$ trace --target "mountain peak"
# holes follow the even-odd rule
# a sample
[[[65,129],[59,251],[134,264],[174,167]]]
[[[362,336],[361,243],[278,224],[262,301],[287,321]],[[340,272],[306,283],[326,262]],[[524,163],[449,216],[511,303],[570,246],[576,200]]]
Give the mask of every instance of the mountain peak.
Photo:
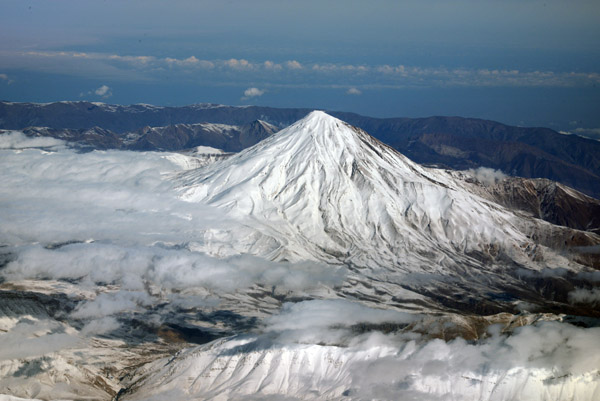
[[[377,146],[384,147],[389,151],[395,152],[360,130],[322,111],[316,110],[311,112],[299,121],[282,130],[273,137],[273,142],[288,149],[293,148],[304,153],[305,157],[312,159],[316,159],[336,165],[345,162],[351,153],[353,158],[358,157],[362,154],[363,142],[377,142]]]
[[[224,209],[231,214],[248,218],[248,229],[255,233],[229,233],[224,236],[233,240],[238,251],[254,253],[276,259],[297,260],[316,259],[328,262],[343,260],[362,267],[391,266],[409,270],[419,265],[431,270],[440,268],[434,260],[443,260],[445,256],[469,248],[480,251],[491,243],[503,242],[509,235],[503,231],[513,226],[508,217],[496,211],[481,199],[465,193],[447,174],[421,167],[362,131],[320,111],[314,111],[301,120],[236,155],[203,168],[187,172],[179,178],[184,200],[207,203]],[[418,261],[408,261],[419,254]]]
[[[320,110],[315,110],[307,114],[304,118],[289,126],[295,130],[301,127],[319,133],[331,133],[332,130],[338,129],[343,126],[346,127],[351,128],[348,124]]]
[[[341,121],[334,117],[333,117],[321,110],[313,110],[313,111],[307,114],[306,117],[299,121],[325,120],[334,120]]]

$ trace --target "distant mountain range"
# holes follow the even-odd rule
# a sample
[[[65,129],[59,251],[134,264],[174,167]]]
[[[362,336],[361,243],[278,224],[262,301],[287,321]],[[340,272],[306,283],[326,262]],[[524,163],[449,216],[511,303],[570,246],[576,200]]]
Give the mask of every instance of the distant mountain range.
[[[0,102],[0,129],[24,130],[29,136],[52,136],[101,149],[164,150],[180,150],[196,146],[212,146],[232,153],[255,144],[277,130],[285,127],[307,115],[311,109],[285,109],[253,106],[237,107],[212,104],[201,104],[178,107],[162,107],[142,104],[125,106],[85,102],[61,102],[44,104]],[[527,178],[544,178],[559,182],[596,198],[600,198],[600,142],[573,135],[564,135],[547,128],[514,127],[491,121],[458,117],[398,118],[373,118],[345,112],[328,113],[364,130],[418,163],[461,170],[470,168],[483,167],[498,169],[509,175]],[[229,127],[217,127],[213,124],[223,124]]]

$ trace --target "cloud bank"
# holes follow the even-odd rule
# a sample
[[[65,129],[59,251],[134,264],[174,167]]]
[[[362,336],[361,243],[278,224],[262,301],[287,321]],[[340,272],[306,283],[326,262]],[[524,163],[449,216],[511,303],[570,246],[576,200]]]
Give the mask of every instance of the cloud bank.
[[[8,131],[0,134],[0,149],[17,149],[40,148],[57,148],[66,146],[65,142],[61,140],[49,137],[29,137],[19,131]]]
[[[26,51],[10,54],[11,66],[37,71],[61,73],[69,72],[78,76],[95,77],[102,76],[117,80],[155,81],[163,79],[166,73],[179,72],[180,79],[196,80],[201,79],[214,83],[242,84],[250,79],[264,86],[281,87],[300,84],[314,87],[329,86],[352,87],[358,90],[382,88],[435,87],[586,87],[600,83],[599,72],[566,71],[480,68],[450,68],[442,66],[427,66],[396,64],[348,64],[329,62],[302,62],[298,60],[251,60],[233,57],[226,59],[202,59],[192,55],[182,58],[141,55],[136,56],[106,53],[58,51]]]
[[[77,153],[66,147],[62,141],[49,138],[29,138],[18,131],[0,135],[0,179],[4,183],[0,189],[0,243],[5,251],[13,255],[12,259],[0,272],[0,278],[11,281],[28,280],[67,280],[89,290],[111,286],[113,292],[100,294],[81,302],[71,317],[87,322],[130,313],[141,313],[172,298],[177,303],[185,302],[174,295],[189,290],[196,298],[187,299],[195,306],[216,306],[221,295],[247,291],[258,286],[277,294],[299,293],[342,284],[346,276],[346,269],[309,262],[294,263],[276,262],[230,251],[220,255],[210,255],[200,251],[207,242],[219,241],[217,233],[239,227],[239,222],[230,221],[218,209],[181,201],[172,183],[172,177],[183,169],[177,159],[169,153],[104,151]],[[85,332],[96,333],[104,327],[114,327],[116,321],[108,319],[105,325],[88,326]]]

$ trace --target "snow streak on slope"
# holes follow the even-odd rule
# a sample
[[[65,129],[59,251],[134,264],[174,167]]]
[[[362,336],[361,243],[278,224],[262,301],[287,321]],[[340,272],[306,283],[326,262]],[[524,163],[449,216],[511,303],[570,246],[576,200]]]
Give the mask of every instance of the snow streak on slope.
[[[278,259],[316,259],[373,268],[383,267],[411,271],[446,272],[468,266],[484,267],[480,262],[466,255],[477,252],[496,257],[501,251],[522,262],[526,260],[518,248],[529,241],[516,227],[516,218],[503,208],[464,191],[459,183],[443,172],[421,167],[362,131],[316,110],[305,118],[271,137],[227,160],[184,174],[181,178],[184,199],[218,206],[243,219],[263,235],[272,238],[268,248],[257,248],[237,237],[239,249]]]

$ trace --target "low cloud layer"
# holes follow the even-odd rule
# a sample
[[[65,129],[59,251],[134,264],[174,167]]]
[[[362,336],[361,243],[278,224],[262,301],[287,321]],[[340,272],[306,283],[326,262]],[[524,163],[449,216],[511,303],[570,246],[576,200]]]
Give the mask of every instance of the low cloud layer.
[[[350,331],[354,325],[361,324],[377,325],[382,323],[401,324],[407,324],[414,321],[418,318],[414,315],[393,310],[375,309],[367,307],[359,303],[346,300],[313,300],[301,302],[284,304],[278,314],[266,319],[264,331],[277,334],[280,340],[286,342],[319,343],[339,344],[352,337]]]
[[[570,131],[561,131],[560,133],[568,135],[574,134],[577,135],[587,138],[600,141],[600,128],[576,128]]]
[[[16,149],[39,148],[49,148],[64,147],[66,142],[50,137],[29,137],[18,131],[8,131],[0,134],[0,149]]]
[[[36,357],[52,353],[67,348],[74,347],[81,344],[81,341],[72,329],[70,333],[65,332],[64,326],[57,322],[52,320],[39,320],[31,318],[22,318],[16,324],[9,328],[4,328],[0,334],[0,343],[3,345],[0,348],[0,361],[4,360],[17,359]]]
[[[57,249],[48,249],[40,245],[34,245],[16,248],[17,258],[6,266],[1,275],[10,280],[27,279],[52,279],[77,280],[93,288],[94,284],[110,283],[127,290],[142,291],[148,284],[157,285],[161,288],[171,290],[181,290],[191,288],[204,288],[212,291],[227,292],[250,288],[255,284],[290,291],[314,288],[322,284],[331,286],[342,284],[345,275],[343,269],[318,264],[313,262],[293,263],[279,263],[248,255],[239,255],[226,258],[215,258],[200,252],[195,252],[184,249],[165,249],[160,246],[125,246],[116,244],[96,243],[82,243],[63,246]]]
[[[84,331],[94,333],[116,326],[112,317],[125,313],[142,312],[160,303],[172,302],[190,307],[216,306],[220,295],[246,291],[258,284],[275,293],[312,291],[322,286],[331,287],[343,284],[346,274],[346,269],[310,262],[296,263],[274,262],[250,255],[238,254],[231,249],[220,255],[209,255],[199,250],[206,244],[228,240],[219,238],[219,234],[240,226],[212,207],[181,201],[173,185],[173,178],[183,167],[170,154],[114,151],[77,153],[64,146],[64,142],[49,138],[28,138],[19,132],[0,135],[1,162],[0,179],[4,184],[0,189],[0,244],[12,255],[11,260],[0,272],[1,278],[11,281],[28,279],[49,280],[67,280],[92,291],[99,286],[113,285],[111,292],[100,294],[80,303],[71,317],[90,323]],[[199,298],[179,299],[175,294],[191,289]],[[103,326],[90,322],[95,319],[105,319]]]

